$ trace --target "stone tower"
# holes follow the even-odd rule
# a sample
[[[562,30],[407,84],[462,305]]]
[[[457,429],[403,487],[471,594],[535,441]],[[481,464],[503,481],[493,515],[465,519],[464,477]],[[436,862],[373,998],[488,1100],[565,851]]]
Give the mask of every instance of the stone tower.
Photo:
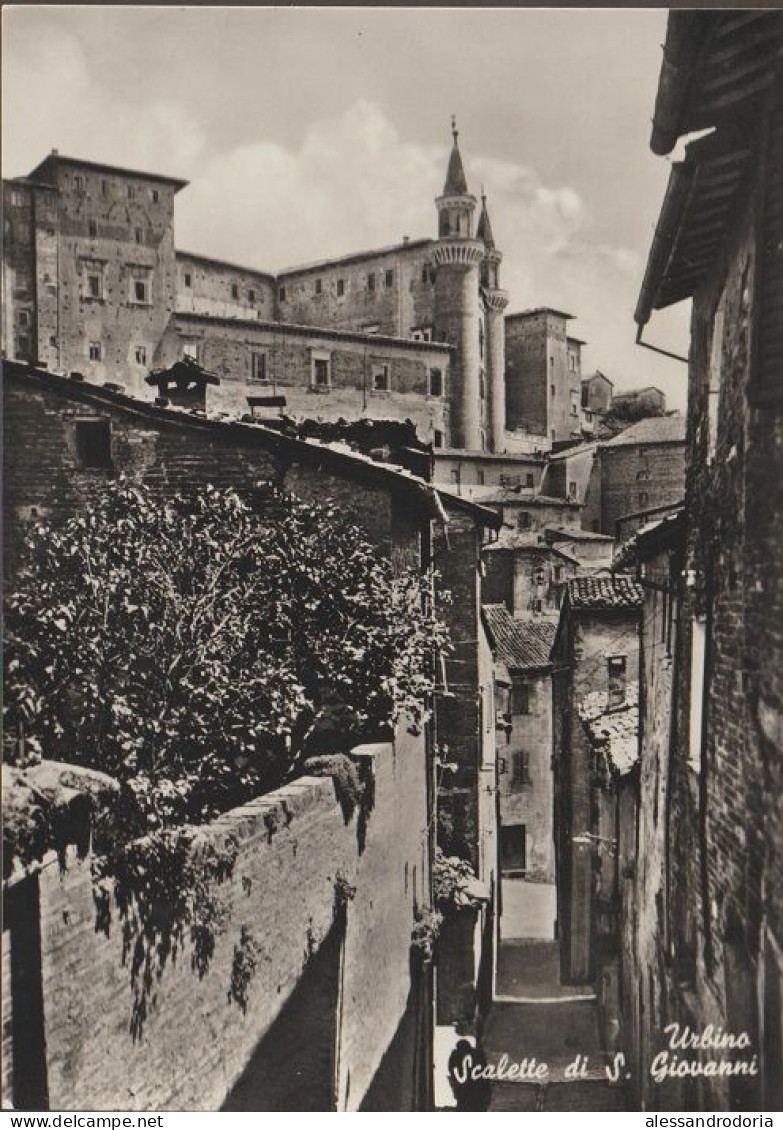
[[[438,238],[433,247],[433,256],[437,269],[434,291],[433,325],[435,338],[455,346],[457,351],[451,367],[449,398],[451,417],[451,447],[478,451],[486,446],[486,403],[482,395],[482,338],[479,269],[485,255],[484,245],[473,234],[473,219],[477,201],[468,191],[459,148],[456,124],[452,121],[453,142],[443,194],[435,200],[438,213]]]
[[[486,333],[485,338],[485,355],[488,432],[488,448],[494,452],[503,452],[505,448],[506,414],[505,391],[505,346],[504,311],[509,302],[507,292],[499,288],[499,267],[503,254],[496,248],[486,204],[486,196],[482,189],[482,208],[477,229],[477,238],[483,243],[485,251],[480,270],[481,291],[485,312]]]

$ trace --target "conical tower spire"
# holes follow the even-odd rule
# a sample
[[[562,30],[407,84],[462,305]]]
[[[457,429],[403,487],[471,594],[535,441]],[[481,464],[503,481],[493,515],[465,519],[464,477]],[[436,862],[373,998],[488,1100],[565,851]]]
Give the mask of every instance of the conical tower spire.
[[[443,192],[443,196],[460,196],[468,194],[468,188],[458,144],[459,131],[456,126],[456,118],[452,115],[452,127],[453,145],[449,160]]]
[[[488,250],[495,250],[495,243],[486,203],[486,194],[482,185],[481,196],[482,206],[477,228],[476,235],[478,239],[482,240]]]

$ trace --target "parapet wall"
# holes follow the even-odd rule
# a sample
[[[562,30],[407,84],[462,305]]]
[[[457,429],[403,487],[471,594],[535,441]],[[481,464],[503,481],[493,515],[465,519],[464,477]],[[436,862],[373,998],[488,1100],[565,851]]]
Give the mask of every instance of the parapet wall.
[[[206,829],[211,840],[233,834],[240,846],[233,877],[218,888],[225,898],[226,918],[207,971],[202,977],[193,969],[189,947],[165,967],[141,1035],[134,1038],[130,1026],[133,999],[130,970],[123,956],[122,925],[115,908],[109,936],[97,930],[89,859],[71,861],[62,876],[55,861],[40,872],[41,956],[46,1066],[50,1109],[219,1110],[311,963],[339,917],[337,889],[348,890],[342,943],[336,960],[334,1110],[357,1110],[405,1012],[410,986],[410,941],[415,907],[428,901],[429,879],[426,827],[426,761],[423,737],[400,731],[395,742],[356,748],[354,754],[367,761],[376,786],[363,853],[359,850],[356,815],[346,824],[331,778],[304,778],[226,814]],[[243,926],[253,937],[257,971],[248,986],[245,1011],[229,995],[234,954]],[[301,1000],[296,998],[304,1016],[323,1004],[323,997]],[[327,1109],[299,1104],[288,1109]],[[263,1106],[263,1095],[253,1109],[281,1109]]]

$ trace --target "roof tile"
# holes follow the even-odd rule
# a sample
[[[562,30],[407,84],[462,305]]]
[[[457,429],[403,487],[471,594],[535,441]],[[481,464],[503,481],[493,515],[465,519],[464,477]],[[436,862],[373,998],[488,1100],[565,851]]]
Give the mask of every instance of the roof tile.
[[[591,575],[574,577],[567,582],[567,594],[572,607],[583,609],[639,609],[643,602],[643,588],[633,577],[619,573],[613,576],[601,576]]]
[[[512,617],[505,605],[499,604],[483,605],[484,618],[497,650],[497,658],[511,670],[532,670],[548,667],[551,663],[551,653],[556,631],[556,624],[544,621],[518,621]]]

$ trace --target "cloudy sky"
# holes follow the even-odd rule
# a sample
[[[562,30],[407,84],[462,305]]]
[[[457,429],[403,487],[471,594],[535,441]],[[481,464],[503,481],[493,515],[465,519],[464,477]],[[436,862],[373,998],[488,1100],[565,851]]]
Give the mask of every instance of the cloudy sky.
[[[6,177],[26,173],[50,151],[187,178],[192,182],[176,199],[176,246],[268,270],[435,233],[434,197],[441,190],[450,140],[450,114],[456,113],[468,180],[476,195],[484,183],[512,310],[548,304],[575,314],[570,332],[590,342],[584,354],[586,372],[599,367],[621,387],[651,382],[666,390],[673,407],[685,403],[685,366],[635,347],[632,314],[670,166],[647,146],[667,14],[661,10],[314,9],[6,6],[3,11],[3,164]],[[686,304],[655,317],[645,337],[676,352],[687,351]]]

